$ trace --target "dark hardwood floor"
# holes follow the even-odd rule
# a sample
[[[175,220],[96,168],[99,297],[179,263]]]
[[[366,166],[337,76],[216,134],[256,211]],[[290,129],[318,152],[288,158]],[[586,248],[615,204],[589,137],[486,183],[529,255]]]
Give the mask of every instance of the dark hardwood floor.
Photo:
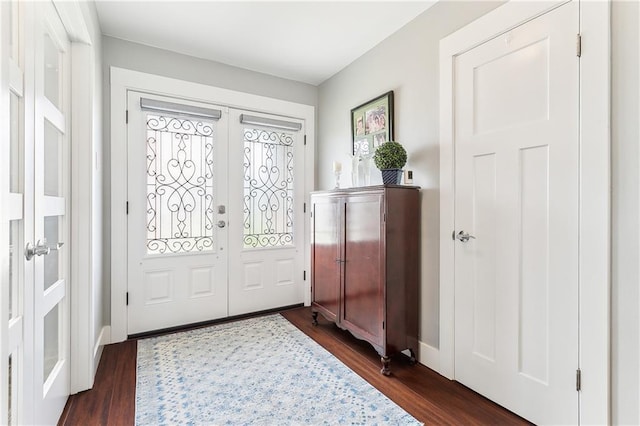
[[[412,366],[405,355],[393,357],[391,366],[392,376],[386,377],[380,374],[380,359],[374,349],[367,343],[356,339],[349,333],[341,330],[320,316],[318,326],[311,325],[311,313],[309,308],[297,308],[282,312],[282,315],[362,377],[419,420],[428,425],[510,425],[529,424],[525,420],[458,383],[449,380],[420,364]],[[126,342],[105,346],[93,389],[70,396],[58,425],[133,425],[135,412],[136,358],[137,340],[130,340]]]

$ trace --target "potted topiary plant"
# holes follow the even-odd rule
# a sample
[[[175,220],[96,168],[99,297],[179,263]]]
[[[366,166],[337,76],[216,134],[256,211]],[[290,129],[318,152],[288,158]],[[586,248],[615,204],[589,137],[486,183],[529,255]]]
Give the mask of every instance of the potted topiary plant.
[[[380,145],[376,150],[374,156],[374,162],[377,168],[381,170],[383,182],[385,184],[401,184],[402,168],[406,163],[407,159],[407,154],[405,149],[399,142],[390,141]]]

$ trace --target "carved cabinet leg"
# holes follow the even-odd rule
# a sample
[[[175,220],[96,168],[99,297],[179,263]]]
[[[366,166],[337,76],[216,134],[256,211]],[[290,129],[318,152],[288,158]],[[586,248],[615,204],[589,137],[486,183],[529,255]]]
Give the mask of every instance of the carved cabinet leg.
[[[318,312],[312,312],[312,324],[315,326],[319,325],[318,324],[318,319],[317,321],[318,316]]]
[[[391,374],[391,371],[389,367],[390,363],[390,358],[387,356],[382,356],[381,359],[382,365],[381,374],[388,376]]]
[[[410,353],[410,364],[413,365],[417,364],[417,359],[415,353],[413,349],[409,349]]]

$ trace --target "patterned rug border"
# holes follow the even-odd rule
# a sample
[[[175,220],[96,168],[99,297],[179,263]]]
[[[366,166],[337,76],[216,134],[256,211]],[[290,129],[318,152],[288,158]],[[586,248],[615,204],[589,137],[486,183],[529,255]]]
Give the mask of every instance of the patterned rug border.
[[[135,415],[136,425],[161,424],[380,424],[422,424],[280,314],[262,316],[222,323],[195,329],[138,340]],[[207,345],[216,345],[216,352]]]

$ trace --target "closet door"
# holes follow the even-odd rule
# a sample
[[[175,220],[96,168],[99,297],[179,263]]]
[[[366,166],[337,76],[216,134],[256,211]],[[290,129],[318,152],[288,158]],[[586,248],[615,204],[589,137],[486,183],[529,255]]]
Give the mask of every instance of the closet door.
[[[344,262],[343,303],[341,315],[341,321],[344,326],[360,334],[372,343],[381,347],[383,343],[384,295],[384,270],[385,266],[384,257],[384,197],[381,191],[377,193],[351,194],[347,197],[344,212]]]
[[[313,305],[328,319],[335,322],[338,320],[340,305],[342,250],[343,246],[342,241],[342,213],[344,209],[343,199],[337,196],[313,195],[311,203],[312,242],[312,297]]]

